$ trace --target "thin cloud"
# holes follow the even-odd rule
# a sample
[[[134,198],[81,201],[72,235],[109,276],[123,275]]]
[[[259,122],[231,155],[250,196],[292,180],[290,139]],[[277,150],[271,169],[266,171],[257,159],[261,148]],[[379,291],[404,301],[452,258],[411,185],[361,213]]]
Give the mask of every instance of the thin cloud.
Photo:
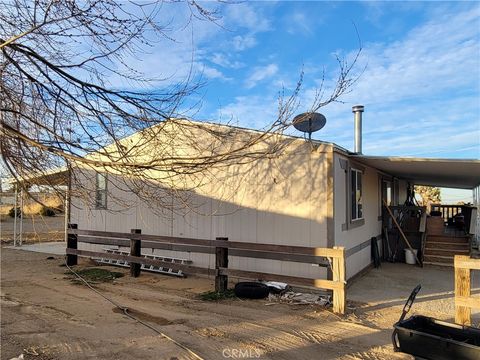
[[[209,60],[213,63],[217,65],[225,68],[238,69],[245,67],[245,63],[242,62],[229,59],[225,54],[219,53],[215,53],[211,56]]]
[[[255,38],[252,34],[248,34],[248,35],[241,36],[243,35],[238,35],[234,37],[231,43],[233,47],[236,51],[241,51],[254,47],[257,43],[256,39]]]
[[[291,34],[295,34],[312,35],[312,24],[317,24],[322,21],[318,16],[314,19],[310,19],[308,15],[303,12],[296,11],[286,18],[286,24],[287,32]]]
[[[216,114],[216,118],[223,121],[228,121],[232,120],[243,126],[258,129],[260,129],[273,122],[277,116],[277,105],[274,98],[269,99],[264,96],[240,96],[235,98],[233,102],[217,110]]]
[[[360,103],[366,106],[364,116],[364,148],[366,153],[380,155],[410,155],[435,156],[450,153],[452,157],[480,157],[480,104],[478,100],[480,89],[480,52],[478,26],[480,19],[480,8],[451,15],[451,12],[439,13],[430,21],[412,30],[402,39],[388,44],[378,43],[365,45],[359,65],[368,64],[367,68],[351,93],[343,98],[344,103],[332,104],[321,110],[328,118],[327,126],[316,136],[335,142],[344,147],[352,148],[353,138],[353,121],[350,106]],[[315,89],[309,88],[303,94],[302,102],[307,105]]]
[[[225,7],[225,23],[229,26],[244,28],[253,33],[267,31],[272,29],[270,20],[263,14],[262,8],[258,4],[254,5],[250,3],[244,2]]]
[[[249,89],[254,87],[258,84],[257,83],[268,78],[270,78],[275,75],[278,71],[278,65],[277,65],[273,63],[265,66],[257,67],[256,67],[252,74],[245,80],[245,86]]]
[[[203,70],[203,74],[206,78],[211,79],[221,79],[226,80],[228,79],[222,72],[215,68],[207,66],[204,66]]]

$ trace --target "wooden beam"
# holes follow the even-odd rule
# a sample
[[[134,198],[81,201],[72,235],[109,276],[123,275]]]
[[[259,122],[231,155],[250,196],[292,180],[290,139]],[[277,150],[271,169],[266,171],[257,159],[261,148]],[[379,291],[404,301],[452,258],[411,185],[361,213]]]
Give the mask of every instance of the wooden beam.
[[[220,274],[225,274],[233,277],[246,279],[263,280],[279,281],[295,285],[309,286],[319,288],[330,290],[334,290],[338,289],[343,288],[344,284],[336,282],[330,280],[306,278],[282,275],[276,274],[272,274],[260,272],[246,271],[234,269],[219,268]]]
[[[67,247],[73,249],[77,249],[78,245],[78,237],[76,234],[68,232],[67,237]],[[67,253],[66,259],[66,263],[68,266],[72,266],[77,265],[78,261],[77,256],[73,254],[69,254]],[[72,229],[73,230],[77,229],[78,224],[68,224],[68,229]]]
[[[222,247],[215,247],[215,267],[216,271],[215,282],[215,291],[220,293],[227,291],[228,285],[228,276],[224,274],[219,273],[218,269],[223,268],[228,268],[228,248]],[[226,238],[217,238],[217,240],[221,240],[228,241],[228,238],[224,237]]]
[[[480,309],[480,297],[471,297],[459,296],[455,296],[455,305],[458,306],[472,308],[476,309]]]
[[[400,210],[413,211],[417,211],[419,210],[423,212],[421,213],[425,213],[426,211],[426,207],[424,206],[414,206],[408,205],[410,206],[404,205],[392,205],[388,208],[395,210]]]
[[[229,255],[232,256],[256,258],[278,260],[301,263],[316,264],[322,267],[328,267],[329,263],[326,257],[322,256],[306,255],[302,254],[276,253],[263,251],[239,249],[235,249],[229,248]],[[215,248],[208,246],[188,245],[164,243],[149,241],[143,241],[142,244],[143,248],[150,248],[176,251],[215,254]],[[80,235],[77,241],[87,243],[120,246],[125,247],[129,247],[129,240],[125,239],[104,238]]]
[[[343,252],[343,256],[339,257],[333,258],[332,265],[333,281],[344,285],[334,290],[333,295],[333,311],[337,313],[344,314],[346,306],[346,294],[345,290],[346,282],[346,274],[345,255],[345,251],[344,247],[334,247],[334,249],[338,249]]]
[[[459,297],[461,298],[465,297],[469,298],[471,294],[470,283],[470,269],[462,268],[457,266],[460,261],[465,261],[470,257],[464,256],[455,255],[454,266],[455,264],[455,298]],[[471,325],[471,311],[470,307],[459,305],[455,301],[455,322],[461,325]]]
[[[86,257],[91,257],[109,259],[126,261],[130,263],[133,263],[149,265],[167,267],[173,269],[174,271],[181,270],[186,273],[193,273],[212,276],[216,272],[212,269],[203,268],[194,266],[169,262],[153,259],[140,257],[136,257],[128,255],[115,254],[102,252],[96,252],[83,250],[79,250],[67,248],[65,253],[75,255]]]
[[[282,281],[288,283],[332,290],[344,288],[345,284],[328,280],[320,279],[314,279],[256,272],[246,271],[233,269],[219,268],[219,274],[241,278],[252,279],[267,279],[275,281]],[[195,273],[205,275],[214,275],[215,271],[211,269],[202,268],[189,265],[176,264],[169,262],[140,257],[133,257],[129,255],[125,255],[81,250],[67,248],[65,253],[86,257],[106,258],[125,261],[148,265],[169,267],[175,270],[181,270],[187,273]]]
[[[141,256],[141,240],[135,239],[130,239],[130,256],[139,257]],[[132,277],[136,277],[140,276],[141,270],[141,264],[132,262],[130,264],[130,274]],[[141,233],[141,229],[131,229],[131,234],[139,234]]]
[[[463,268],[473,270],[480,270],[480,259],[475,259],[471,258],[468,256],[461,256],[459,255],[454,258],[455,267]]]
[[[296,246],[258,243],[231,241],[200,239],[175,237],[141,234],[134,234],[88,230],[73,230],[69,233],[81,235],[88,235],[96,237],[124,239],[136,239],[153,242],[159,242],[176,244],[191,245],[214,247],[223,247],[231,249],[236,249],[284,253],[302,255],[309,255],[323,257],[342,257],[342,252],[337,249],[327,248],[316,248],[301,246]]]

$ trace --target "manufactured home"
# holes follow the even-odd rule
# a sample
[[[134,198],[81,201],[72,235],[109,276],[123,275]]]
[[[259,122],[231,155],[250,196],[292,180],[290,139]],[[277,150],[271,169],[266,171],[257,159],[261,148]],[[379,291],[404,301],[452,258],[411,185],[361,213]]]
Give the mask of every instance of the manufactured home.
[[[71,163],[68,169],[45,174],[35,182],[49,184],[68,184],[68,222],[78,225],[78,229],[105,232],[130,233],[132,229],[140,229],[142,234],[168,237],[211,240],[223,238],[238,242],[323,248],[344,247],[346,259],[346,279],[351,278],[372,266],[376,248],[384,259],[403,262],[406,245],[398,234],[389,233],[395,226],[386,209],[407,209],[411,217],[403,225],[411,244],[425,263],[451,264],[455,253],[466,254],[479,240],[479,215],[476,209],[480,201],[480,160],[408,158],[363,155],[361,147],[361,124],[363,107],[357,105],[353,108],[355,128],[355,148],[353,152],[332,143],[277,134],[265,137],[258,131],[217,124],[179,120],[163,122],[159,137],[145,141],[142,132],[131,135],[109,148],[87,156],[91,163],[103,163],[105,152],[114,153],[119,147],[128,152],[141,163],[150,164],[159,161],[158,149],[167,146],[172,158],[188,158],[190,153],[220,153],[234,144],[249,141],[253,136],[262,139],[249,151],[264,155],[250,158],[239,158],[221,166],[214,166],[206,172],[179,175],[146,167],[141,181],[131,174],[125,174],[104,166],[87,166],[83,163]],[[315,279],[329,278],[328,268],[319,264],[241,256],[229,255],[229,268],[247,271]],[[436,206],[443,217],[426,217],[425,208],[411,206],[412,188],[415,184],[473,190],[474,206]],[[195,267],[215,269],[215,254],[199,250],[194,246],[149,248],[142,245],[142,255],[155,255],[186,260]],[[105,251],[105,244],[91,243],[84,237],[78,249],[100,252]],[[463,224],[452,231],[451,225]],[[185,123],[195,125],[180,128]],[[165,139],[164,134],[176,135]]]
[[[123,185],[126,181],[123,175],[101,168],[94,170],[72,166],[71,170],[76,179],[72,182],[70,208],[70,222],[77,224],[79,229],[129,233],[133,229],[141,229],[142,234],[201,239],[213,239],[224,237],[234,241],[322,248],[345,247],[347,279],[372,266],[372,241],[377,241],[378,248],[382,251],[382,235],[386,221],[385,204],[392,206],[404,204],[407,199],[409,187],[414,184],[471,189],[476,191],[478,200],[480,177],[480,161],[366,156],[361,153],[361,134],[356,134],[355,153],[332,143],[280,135],[273,140],[282,144],[281,151],[274,156],[268,156],[215,169],[208,179],[182,188],[175,192],[165,190],[162,204],[172,204],[155,210],[145,197],[141,198]],[[230,256],[230,268],[267,273],[309,278],[328,278],[327,270],[323,267],[295,262]],[[188,260],[197,267],[215,268],[215,257],[205,253],[142,248],[142,254],[154,254]],[[198,122],[198,127],[208,127],[217,131],[231,131],[230,126]],[[465,233],[476,232],[477,215],[474,210]],[[137,155],[142,158],[151,154],[155,145],[149,142]],[[166,183],[155,182],[156,174],[152,172],[148,186],[162,190]],[[80,248],[93,251],[103,251],[105,245],[83,244]],[[82,184],[82,188],[91,189],[91,196],[80,196],[74,184]],[[241,137],[256,132],[252,130],[235,128],[235,136]],[[125,140],[124,144],[139,143],[140,133]],[[188,149],[177,144],[173,147],[188,153]],[[356,114],[356,121],[361,121],[361,112]]]

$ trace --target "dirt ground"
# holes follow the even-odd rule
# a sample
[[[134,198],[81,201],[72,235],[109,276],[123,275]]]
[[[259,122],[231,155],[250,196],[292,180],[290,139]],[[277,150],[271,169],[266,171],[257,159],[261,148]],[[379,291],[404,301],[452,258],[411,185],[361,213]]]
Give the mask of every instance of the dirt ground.
[[[398,320],[406,300],[416,285],[420,284],[422,288],[416,298],[409,315],[419,314],[454,323],[455,314],[454,295],[454,269],[450,267],[444,267],[429,265],[422,268],[415,266],[399,263],[393,263],[384,262],[379,269],[372,269],[364,276],[354,281],[347,291],[347,297],[356,303],[355,313],[365,321],[377,326],[383,327]],[[471,271],[471,294],[480,300],[480,273],[476,271]],[[472,325],[480,327],[480,309],[472,309]]]
[[[252,358],[275,359],[411,359],[405,355],[394,353],[390,341],[392,322],[399,314],[398,309],[388,307],[375,310],[361,310],[367,303],[351,302],[349,315],[340,317],[318,306],[306,305],[271,304],[266,300],[248,300],[232,299],[213,302],[200,300],[197,294],[213,289],[213,280],[193,277],[181,279],[145,273],[138,278],[122,277],[112,282],[94,285],[104,295],[129,309],[142,320],[190,349],[204,359]],[[46,254],[1,248],[1,359],[8,359],[22,354],[27,359],[195,359],[193,355],[171,341],[127,317],[106,300],[85,286],[72,283],[68,277],[61,256],[54,255],[52,259]],[[88,260],[83,260],[77,269],[93,266]],[[121,268],[110,268],[115,271],[128,272]]]
[[[39,242],[60,240],[64,239],[64,227],[65,227],[63,214],[58,214],[53,217],[48,217],[37,215],[25,215],[23,221],[23,243],[32,243]],[[13,243],[14,227],[14,218],[4,214],[0,216],[0,240],[2,244],[7,243]],[[19,231],[19,219],[17,219],[17,231]]]

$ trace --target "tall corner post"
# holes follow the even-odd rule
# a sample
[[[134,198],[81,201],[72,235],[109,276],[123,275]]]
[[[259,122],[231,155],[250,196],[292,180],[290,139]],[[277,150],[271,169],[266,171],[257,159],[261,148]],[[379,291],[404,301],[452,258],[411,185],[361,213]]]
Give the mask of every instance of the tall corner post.
[[[77,250],[78,248],[78,236],[74,231],[78,229],[78,225],[76,224],[71,224],[69,223],[67,227],[68,227],[67,242],[67,248],[70,249]],[[67,254],[67,257],[66,262],[68,266],[72,266],[77,265],[78,261],[77,255],[75,254]]]
[[[215,292],[225,292],[228,287],[228,276],[220,273],[222,268],[228,268],[228,247],[215,247],[215,267],[216,271],[215,278]],[[216,240],[221,241],[228,241],[228,237],[217,237]]]
[[[333,267],[332,272],[333,277],[333,281],[336,282],[336,288],[333,292],[333,311],[336,313],[345,314],[346,308],[346,275],[345,252],[345,247],[336,247],[335,245],[334,249],[339,253],[333,259],[332,263]]]
[[[130,241],[130,256],[140,257],[141,255],[141,239],[131,238]],[[136,263],[130,262],[130,274],[132,277],[136,277],[140,276],[141,269],[141,265],[140,263]],[[141,234],[141,229],[131,229],[131,234]]]
[[[454,260],[454,271],[455,277],[454,281],[455,291],[455,323],[462,325],[471,325],[471,308],[467,306],[461,306],[458,301],[461,297],[463,299],[471,296],[471,269],[461,263],[468,262],[470,258],[469,256],[455,255]]]

